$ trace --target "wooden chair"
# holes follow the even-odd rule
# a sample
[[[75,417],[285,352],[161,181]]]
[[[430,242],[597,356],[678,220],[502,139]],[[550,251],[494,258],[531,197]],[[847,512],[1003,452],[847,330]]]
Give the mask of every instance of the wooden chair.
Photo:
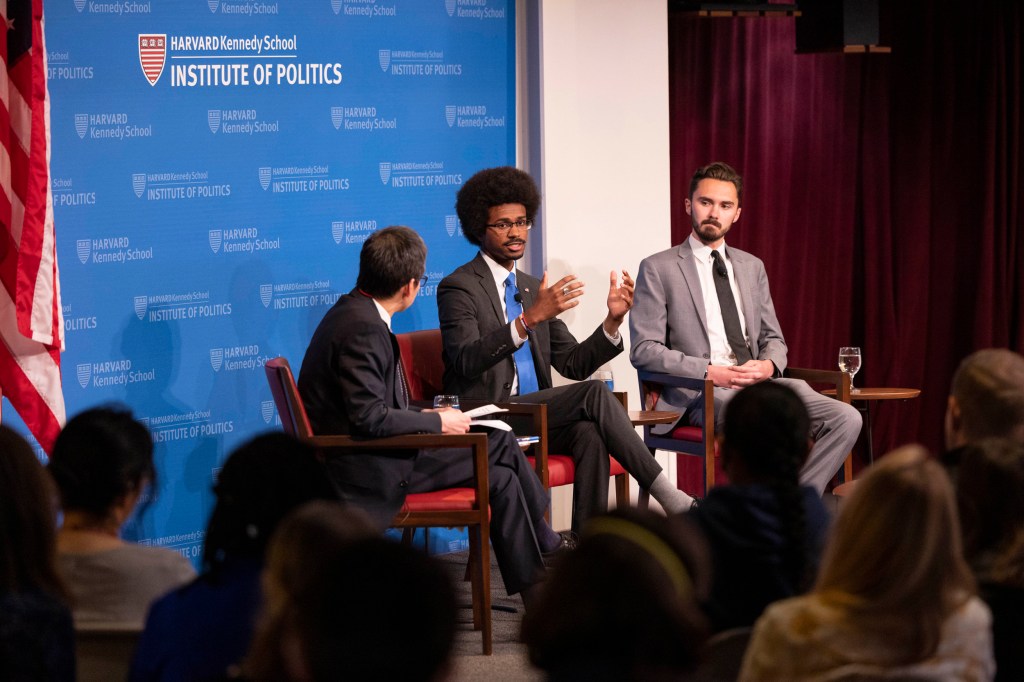
[[[472,433],[459,435],[417,434],[371,439],[340,435],[314,435],[288,362],[284,357],[268,360],[265,370],[278,412],[286,432],[314,446],[322,456],[349,456],[349,452],[364,453],[377,450],[412,449],[444,447],[469,448],[472,452],[476,485],[472,488],[454,488],[425,493],[409,494],[392,523],[393,528],[466,526],[469,531],[474,628],[482,631],[483,654],[492,655],[489,523],[488,453],[486,434]]]
[[[715,434],[714,385],[711,379],[696,379],[655,372],[638,371],[641,394],[645,410],[654,409],[665,387],[685,388],[700,393],[704,410],[703,426],[699,427],[682,424],[676,426],[670,433],[662,435],[651,434],[651,426],[644,426],[644,441],[652,453],[659,449],[675,452],[679,455],[702,457],[704,485],[703,496],[714,486],[717,449]],[[851,385],[850,376],[837,370],[822,370],[799,368],[788,368],[783,375],[789,378],[801,379],[811,384],[826,384],[835,389],[837,400],[850,404]],[[852,481],[852,456],[848,453],[842,472],[843,481]]]
[[[397,334],[404,371],[411,398],[418,401],[431,401],[434,395],[443,393],[442,337],[438,328]],[[507,408],[511,417],[509,421],[517,433],[538,436],[540,440],[527,453],[545,489],[572,484],[575,478],[575,463],[570,455],[550,454],[548,448],[546,405],[522,403],[502,403],[501,407]],[[618,506],[629,506],[629,473],[611,456],[610,475],[615,478],[616,502]],[[462,406],[466,408],[473,406],[467,403]]]
[[[139,623],[101,623],[97,624],[79,623],[75,625],[77,681],[82,682],[104,682],[127,679],[138,640],[143,626]]]

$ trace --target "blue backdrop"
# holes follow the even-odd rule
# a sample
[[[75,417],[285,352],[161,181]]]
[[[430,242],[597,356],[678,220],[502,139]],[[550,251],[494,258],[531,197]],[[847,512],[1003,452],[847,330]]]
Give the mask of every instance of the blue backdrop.
[[[52,133],[52,176],[67,348],[61,362],[69,416],[98,403],[125,402],[153,431],[160,483],[148,510],[125,532],[130,538],[175,549],[195,560],[199,557],[215,473],[231,449],[256,433],[280,426],[262,368],[268,358],[283,354],[298,370],[307,342],[328,306],[354,286],[361,243],[376,228],[399,223],[416,228],[428,243],[428,282],[415,306],[394,321],[398,331],[437,326],[434,290],[441,277],[473,255],[454,214],[455,192],[476,169],[514,163],[514,0],[126,0],[47,0],[46,22]],[[4,422],[17,421],[6,404]]]

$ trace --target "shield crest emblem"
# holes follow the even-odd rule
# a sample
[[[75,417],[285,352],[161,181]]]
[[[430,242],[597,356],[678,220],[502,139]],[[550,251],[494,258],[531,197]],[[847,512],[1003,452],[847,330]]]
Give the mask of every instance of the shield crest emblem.
[[[218,229],[209,230],[208,237],[209,245],[213,253],[216,254],[219,252],[222,242],[222,230]]]
[[[382,70],[386,73],[390,64],[391,57],[391,53],[390,49],[380,49],[378,52],[379,64]]]
[[[137,197],[141,198],[146,186],[146,175],[143,173],[136,173],[132,175],[132,183],[133,189]]]
[[[88,239],[81,239],[76,241],[76,248],[78,257],[81,263],[84,264],[88,261],[91,250],[91,241]]]
[[[445,229],[449,237],[453,237],[457,229],[457,215],[445,215]]]
[[[261,414],[265,423],[269,424],[274,414],[274,402],[271,400],[265,400],[261,402]]]
[[[339,15],[342,3],[341,0],[331,0],[331,6],[334,14]]]
[[[88,114],[75,114],[74,121],[75,129],[80,139],[83,139],[88,129]]]
[[[449,127],[453,126],[456,119],[456,106],[452,105],[446,105],[445,110],[445,118],[447,123]]]
[[[273,284],[260,284],[259,291],[260,299],[264,307],[269,307],[272,299],[273,289]]]
[[[77,365],[76,371],[79,384],[83,389],[88,385],[91,378],[91,364],[87,363],[82,363]]]
[[[155,86],[161,76],[164,67],[166,56],[166,34],[138,34],[138,42],[140,65],[145,76],[151,86]]]
[[[379,174],[382,184],[387,185],[389,181],[391,173],[391,162],[379,162]]]
[[[332,237],[336,244],[340,244],[344,237],[344,221],[332,221],[331,228]]]
[[[134,309],[138,319],[142,320],[145,316],[147,311],[148,303],[147,296],[134,296]]]
[[[216,13],[219,5],[219,0],[206,0],[211,13]]]
[[[258,170],[258,175],[260,184],[263,190],[266,190],[269,186],[271,178],[271,167],[260,167]]]
[[[445,0],[445,6],[447,13],[449,17],[453,16],[455,10],[456,4],[456,0]]]
[[[221,119],[221,110],[217,109],[208,110],[208,125],[211,133],[216,134],[219,130]]]
[[[74,0],[74,5],[76,9],[78,12],[82,12],[84,8],[85,2],[85,0]]]
[[[209,353],[211,366],[215,372],[219,372],[221,368],[223,360],[223,355],[224,353],[223,348],[211,348]]]
[[[344,116],[342,107],[338,106],[331,106],[331,120],[333,125],[336,130],[340,129]]]

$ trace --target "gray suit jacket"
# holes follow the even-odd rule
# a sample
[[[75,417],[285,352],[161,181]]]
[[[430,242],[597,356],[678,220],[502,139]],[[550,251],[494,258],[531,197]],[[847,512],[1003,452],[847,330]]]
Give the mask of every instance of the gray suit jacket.
[[[677,246],[646,258],[640,265],[633,306],[629,318],[631,341],[630,360],[637,369],[702,379],[710,362],[710,347],[702,291],[693,253],[687,239]],[[747,336],[756,347],[751,349],[753,358],[772,360],[779,375],[786,369],[787,349],[776,315],[763,262],[751,254],[729,246],[727,251],[739,289]],[[687,389],[667,388],[659,402],[659,408],[685,411],[697,395]]]

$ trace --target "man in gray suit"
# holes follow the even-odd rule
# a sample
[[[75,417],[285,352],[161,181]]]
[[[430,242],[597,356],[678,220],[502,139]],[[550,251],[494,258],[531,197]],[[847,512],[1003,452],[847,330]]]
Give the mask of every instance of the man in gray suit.
[[[720,425],[726,405],[738,389],[766,380],[784,381],[804,402],[811,416],[814,446],[801,473],[801,482],[822,491],[840,466],[860,433],[862,418],[855,408],[817,393],[801,380],[780,378],[787,365],[787,348],[776,315],[763,262],[753,255],[725,245],[725,236],[741,215],[742,177],[726,163],[713,163],[696,170],[685,205],[694,230],[685,242],[649,257],[641,263],[630,322],[632,364],[638,369],[696,378],[711,378],[714,382],[716,428]],[[681,411],[692,425],[703,424],[703,411],[696,391],[667,387],[657,407]]]

